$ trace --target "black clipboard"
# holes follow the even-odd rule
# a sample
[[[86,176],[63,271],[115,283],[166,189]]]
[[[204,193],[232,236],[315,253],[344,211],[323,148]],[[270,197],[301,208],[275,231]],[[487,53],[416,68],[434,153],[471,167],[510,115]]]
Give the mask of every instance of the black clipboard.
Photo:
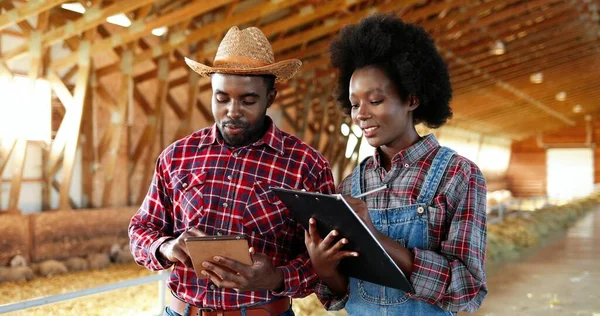
[[[415,293],[414,288],[401,270],[342,196],[338,194],[330,195],[271,187],[271,189],[290,211],[291,215],[307,230],[311,216],[317,220],[317,230],[322,239],[333,229],[339,232],[338,240],[345,237],[350,242],[342,249],[346,249],[359,252],[360,256],[344,258],[340,263],[340,271],[346,275],[362,280],[384,286],[398,289],[410,293]]]

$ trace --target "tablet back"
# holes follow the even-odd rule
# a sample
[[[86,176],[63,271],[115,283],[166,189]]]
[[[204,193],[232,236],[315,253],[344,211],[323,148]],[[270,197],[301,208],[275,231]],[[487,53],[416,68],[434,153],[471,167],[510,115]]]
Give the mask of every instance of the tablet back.
[[[214,256],[220,256],[232,259],[244,264],[249,265],[253,264],[249,251],[248,240],[243,236],[235,235],[237,236],[216,236],[194,237],[189,237],[185,239],[186,245],[190,254],[193,266],[198,278],[208,278],[200,273],[203,269],[202,263],[206,261],[213,262],[214,264]]]
[[[350,242],[343,248],[359,252],[359,257],[350,257],[343,259],[340,263],[340,268],[342,272],[351,277],[377,284],[402,290],[414,294],[414,289],[403,273],[377,240],[343,198],[339,195],[328,195],[317,193],[298,191],[274,187],[270,188],[287,207],[292,215],[304,228],[308,230],[308,222],[311,217],[316,218],[318,234],[323,238],[332,230],[338,230],[339,234],[338,240],[345,237]]]

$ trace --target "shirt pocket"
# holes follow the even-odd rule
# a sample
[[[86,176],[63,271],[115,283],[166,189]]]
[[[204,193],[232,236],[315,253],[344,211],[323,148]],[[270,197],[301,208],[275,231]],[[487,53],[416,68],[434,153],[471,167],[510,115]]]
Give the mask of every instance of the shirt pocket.
[[[206,180],[206,172],[190,173],[180,174],[175,176],[174,191],[174,198],[175,206],[182,210],[181,214],[184,224],[184,228],[192,226],[197,226],[199,220],[204,214],[205,205],[204,198],[204,188]],[[175,216],[179,216],[176,212]]]
[[[284,204],[280,201],[270,189],[270,185],[262,181],[254,182],[253,187],[248,198],[244,212],[243,221],[243,225],[249,229],[261,235],[277,235],[280,231],[280,226],[285,225],[289,217],[288,211]]]

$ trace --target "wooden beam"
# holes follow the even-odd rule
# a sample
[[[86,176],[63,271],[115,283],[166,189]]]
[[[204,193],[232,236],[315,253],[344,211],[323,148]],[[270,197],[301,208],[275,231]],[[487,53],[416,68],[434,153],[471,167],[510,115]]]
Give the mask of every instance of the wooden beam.
[[[61,126],[65,124],[69,133],[65,143],[62,173],[62,180],[59,195],[59,209],[71,209],[69,192],[70,192],[73,170],[75,163],[75,158],[79,142],[79,134],[81,123],[84,103],[86,96],[91,65],[90,44],[88,41],[81,41],[79,48],[79,54],[78,59],[79,69],[73,97],[74,102],[72,108],[67,111],[67,114],[70,118],[65,117]]]
[[[222,20],[208,24],[192,32],[181,41],[170,41],[156,46],[151,50],[147,50],[140,54],[136,54],[134,65],[140,64],[150,59],[171,53],[177,48],[183,46],[208,39],[225,31],[233,25],[241,25],[252,21],[259,18],[264,15],[268,15],[281,10],[295,5],[303,1],[301,0],[288,0],[284,1],[269,1]],[[102,76],[113,72],[118,71],[117,63],[107,66],[103,68]],[[206,52],[203,56],[214,54],[214,49]]]
[[[129,12],[156,0],[122,0],[101,9],[101,4],[88,8],[82,17],[74,21],[68,21],[64,26],[53,29],[45,33],[42,40],[42,47],[50,46],[57,42],[82,33],[105,22],[108,17],[120,13]],[[23,44],[4,54],[5,60],[12,60],[21,56],[27,53],[27,45]],[[77,59],[77,55],[68,55],[72,60],[66,65],[72,65],[76,63]],[[56,60],[51,64],[54,69],[58,68]]]
[[[132,42],[144,36],[150,35],[153,29],[164,26],[170,26],[215,9],[230,2],[232,0],[213,0],[209,1],[195,1],[180,9],[161,16],[155,19],[146,22],[140,20],[133,22],[129,29],[112,35],[111,38],[95,41],[92,47],[92,54],[94,54],[108,50],[118,46]],[[73,54],[52,62],[52,68],[61,68],[73,64]],[[180,34],[179,36],[175,35],[171,36],[170,42],[176,43],[184,39],[184,35]]]
[[[181,107],[175,99],[168,93],[167,96],[167,103],[170,107],[175,113],[180,120],[184,118],[185,117],[185,113],[182,109]]]
[[[198,105],[200,109],[205,107],[198,99],[198,87],[199,75],[190,69],[188,72],[189,80],[187,92],[188,96],[187,103],[184,116],[175,134],[174,139],[175,140],[179,139],[187,135],[191,130],[191,117],[195,106]]]
[[[29,17],[34,16],[50,9],[67,1],[65,0],[45,0],[43,1],[31,1],[28,3],[8,11],[1,15],[0,16],[0,30],[1,30],[13,24],[23,21]]]
[[[150,184],[157,155],[153,149],[156,147],[156,139],[159,138],[159,144],[161,149],[164,147],[161,140],[165,136],[161,133],[162,129],[166,99],[166,96],[168,92],[168,82],[169,64],[168,57],[164,57],[159,60],[158,71],[159,74],[158,78],[156,99],[155,100],[156,106],[153,115],[149,116],[148,119],[150,127],[150,137],[147,143],[146,158],[145,162],[143,165],[142,181],[140,182],[140,186],[137,202],[140,205],[145,197],[146,190]]]
[[[516,17],[513,21],[504,25],[495,27],[488,32],[482,34],[482,38],[472,36],[462,40],[446,41],[438,41],[438,45],[451,49],[458,55],[465,57],[470,57],[476,54],[485,53],[489,53],[489,47],[494,41],[499,39],[509,42],[511,37],[519,38],[518,35],[523,32],[528,37],[548,29],[574,21],[578,16],[577,12],[570,10],[568,6],[559,4],[548,10],[543,11],[543,21],[538,20],[540,17],[539,12],[533,12]]]
[[[51,184],[52,186],[56,191],[60,191],[61,184],[55,179],[52,179],[52,183]],[[71,209],[76,209],[77,207],[77,206],[74,200],[70,197],[69,198],[69,205]]]
[[[550,55],[537,53],[532,56],[528,56],[525,60],[522,59],[517,63],[513,63],[510,68],[508,65],[503,68],[493,70],[490,74],[507,81],[536,72],[579,60],[591,56],[598,55],[599,52],[596,44],[592,42],[587,43],[583,43],[575,47],[568,47],[568,49]],[[463,93],[494,84],[483,78],[476,78],[472,80],[453,84],[457,93]],[[521,66],[515,67],[516,64]]]
[[[95,127],[97,123],[97,119],[94,111],[93,94],[92,92],[96,90],[97,81],[93,77],[88,82],[88,93],[86,93],[85,99],[83,107],[82,120],[87,124],[82,124],[81,128],[82,142],[82,191],[83,195],[81,208],[94,208],[93,202],[94,190],[94,177],[96,173],[95,162],[98,161],[97,152],[95,146]]]
[[[537,0],[523,2],[523,3],[498,12],[494,12],[483,18],[470,20],[470,23],[460,26],[456,32],[452,32],[451,30],[446,30],[446,38],[455,38],[459,34],[465,34],[474,29],[478,29],[503,21],[513,19],[517,15],[523,12],[526,12],[544,6],[546,6],[559,1]]]
[[[487,71],[492,72],[521,64],[535,57],[548,56],[552,57],[556,54],[565,51],[572,51],[572,49],[580,44],[584,44],[588,42],[593,42],[592,38],[585,41],[578,30],[567,32],[563,30],[559,31],[566,37],[557,37],[553,39],[547,39],[531,43],[524,43],[523,48],[515,50],[502,56],[491,57],[477,62],[469,63],[479,69],[484,69]],[[464,82],[474,78],[480,77],[468,69],[461,71],[456,71],[452,73],[453,81],[457,83]]]
[[[41,210],[43,211],[51,209],[51,199],[52,175],[47,174],[48,168],[42,168],[42,193]],[[47,165],[49,156],[49,147],[43,146],[42,149],[42,166]]]
[[[15,164],[13,166],[12,183],[11,183],[9,199],[8,204],[8,210],[12,212],[16,212],[20,209],[18,208],[20,199],[22,179],[26,155],[27,149],[27,140],[23,138],[18,138],[14,146],[13,153],[12,157]]]
[[[355,13],[346,17],[320,27],[310,29],[307,31],[298,33],[283,39],[272,44],[274,51],[281,51],[292,48],[315,39],[337,32],[345,25],[357,22],[370,14],[375,10],[379,12],[393,12],[414,4],[420,2],[419,0],[399,0],[395,1],[373,6]]]
[[[138,141],[133,152],[130,157],[129,177],[133,175],[140,159],[147,148],[153,148],[156,137],[160,124],[164,111],[165,98],[168,93],[168,77],[169,69],[168,58],[160,58],[158,67],[160,76],[158,77],[156,101],[156,107],[147,114],[147,123],[143,130],[142,135]],[[163,83],[167,86],[162,88]]]
[[[104,172],[105,176],[104,188],[102,196],[102,206],[105,207],[109,205],[112,194],[112,184],[114,180],[118,155],[119,146],[121,142],[121,136],[124,128],[129,98],[133,83],[132,72],[133,52],[129,50],[122,55],[122,74],[118,101],[116,110],[112,112],[112,116],[110,128],[112,129],[112,137],[110,142],[108,151],[109,155],[105,166],[106,168]]]
[[[27,20],[22,20],[17,22],[16,23],[16,24],[21,30],[24,36],[29,36],[31,32],[35,30]],[[12,2],[3,2],[5,3],[0,3],[0,5],[10,12],[16,9]],[[27,48],[27,44],[24,44],[25,48]]]
[[[514,57],[520,57],[523,53],[527,53],[538,49],[540,44],[546,47],[558,44],[581,35],[581,29],[576,29],[582,27],[580,21],[574,21],[576,22],[561,25],[551,29],[547,29],[537,34],[528,34],[528,36],[521,38],[512,42],[506,43],[510,49],[506,54],[499,56],[492,55],[488,50],[481,53],[469,56],[461,55],[466,61],[475,65],[482,67],[506,61],[508,59]],[[465,70],[456,66],[450,66],[449,69],[453,76],[464,74]]]
[[[3,140],[5,143],[0,146],[0,178],[1,178],[5,168],[8,163],[9,160],[16,143],[16,139],[12,139],[4,138]],[[5,151],[2,149],[5,147],[9,148]]]
[[[503,81],[499,80],[491,75],[486,71],[478,68],[465,61],[461,58],[454,55],[451,51],[440,48],[442,55],[448,58],[454,58],[456,62],[461,64],[471,70],[475,73],[481,74],[482,77],[495,83],[495,85],[513,94],[519,98],[524,100],[537,107],[545,112],[569,125],[575,125],[575,122],[569,119],[555,110],[532,97],[515,87]]]

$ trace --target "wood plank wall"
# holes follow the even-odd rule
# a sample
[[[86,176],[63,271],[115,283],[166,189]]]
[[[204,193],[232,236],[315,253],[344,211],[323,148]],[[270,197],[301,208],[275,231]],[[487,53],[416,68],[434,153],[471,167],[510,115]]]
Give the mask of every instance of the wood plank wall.
[[[596,139],[600,139],[600,120],[592,121],[589,125],[584,123],[579,124],[575,127],[565,129],[552,133],[545,133],[535,137],[531,137],[520,141],[515,141],[512,146],[511,158],[507,172],[507,176],[508,188],[515,197],[529,197],[546,195],[546,191],[547,185],[546,180],[547,176],[546,151],[547,148],[582,148],[590,141],[593,145]],[[600,148],[594,145],[594,183],[600,183]],[[586,132],[591,128],[591,133]]]

